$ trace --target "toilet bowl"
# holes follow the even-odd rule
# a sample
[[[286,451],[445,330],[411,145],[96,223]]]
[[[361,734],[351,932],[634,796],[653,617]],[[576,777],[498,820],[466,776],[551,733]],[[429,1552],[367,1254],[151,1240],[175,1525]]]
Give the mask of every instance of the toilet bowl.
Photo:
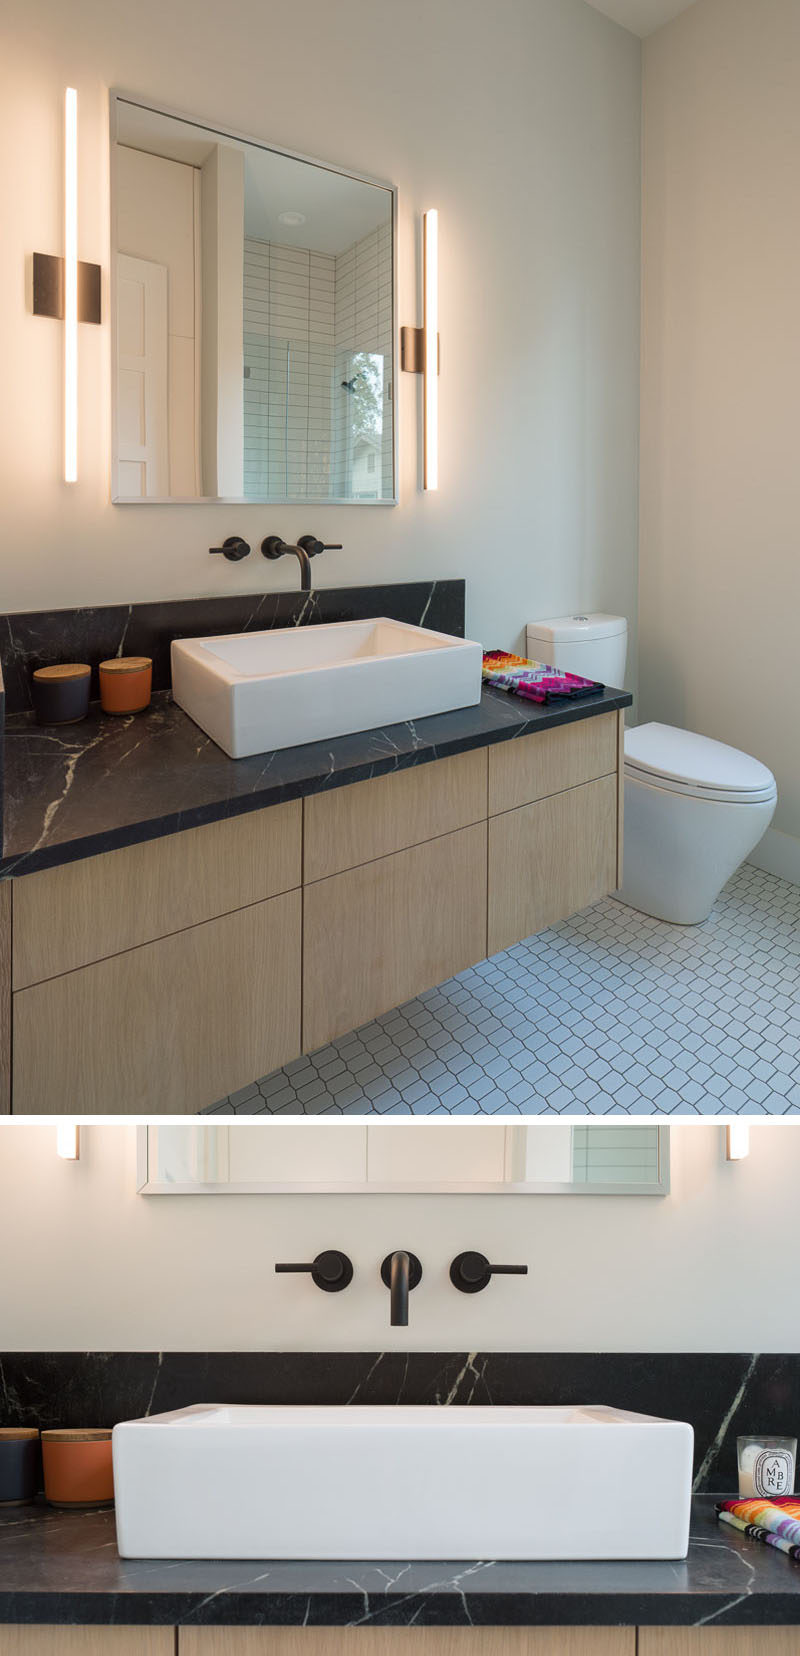
[[[616,896],[623,903],[659,919],[679,924],[695,924],[706,919],[725,883],[755,847],[772,820],[777,800],[777,788],[771,772],[760,762],[725,744],[668,725],[650,723],[625,731],[623,884]]]
[[[695,924],[707,918],[723,886],[755,847],[772,820],[777,800],[777,787],[771,772],[759,761],[723,743],[668,725],[652,723],[626,729],[624,741],[624,842],[622,887],[616,895],[619,901],[659,919],[679,924]],[[627,630],[624,618],[602,614],[580,614],[527,624],[527,648],[530,657],[618,688],[623,685]]]

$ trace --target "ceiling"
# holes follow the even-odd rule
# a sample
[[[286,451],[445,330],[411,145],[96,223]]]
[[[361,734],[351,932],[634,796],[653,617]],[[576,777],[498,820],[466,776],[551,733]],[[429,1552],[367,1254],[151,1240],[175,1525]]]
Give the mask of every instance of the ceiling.
[[[201,169],[220,141],[244,155],[245,236],[335,255],[349,248],[378,226],[392,221],[391,191],[318,164],[308,163],[258,144],[218,135],[214,130],[123,99],[117,104],[117,138],[121,144]],[[279,220],[281,212],[301,215],[301,225],[286,225]]]
[[[646,37],[690,7],[696,0],[587,0],[588,4],[640,37]]]

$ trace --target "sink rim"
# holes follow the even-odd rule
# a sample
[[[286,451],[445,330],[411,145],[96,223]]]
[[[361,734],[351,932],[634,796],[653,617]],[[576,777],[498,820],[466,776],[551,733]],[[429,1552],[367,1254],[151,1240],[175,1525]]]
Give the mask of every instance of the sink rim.
[[[483,649],[477,641],[398,621],[385,615],[355,620],[249,630],[237,633],[207,635],[172,640],[172,649],[190,657],[223,685],[233,687],[238,684],[269,683],[304,674],[336,673],[343,669],[354,670],[406,662],[416,657],[426,656],[440,659],[450,653]],[[409,648],[388,654],[346,655],[334,660],[303,662],[296,666],[275,668],[261,667],[252,672],[244,672],[226,659],[212,647],[229,645],[243,641],[253,644],[260,640],[302,639],[306,645],[309,633],[316,635],[368,629],[386,626],[409,637]]]
[[[389,1404],[257,1404],[199,1403],[159,1414],[118,1422],[113,1431],[129,1426],[184,1430],[197,1427],[204,1432],[214,1428],[228,1432],[271,1429],[276,1425],[324,1430],[387,1429],[418,1429],[440,1431],[512,1428],[546,1431],[605,1427],[630,1428],[688,1426],[690,1422],[645,1414],[601,1403],[493,1405]]]

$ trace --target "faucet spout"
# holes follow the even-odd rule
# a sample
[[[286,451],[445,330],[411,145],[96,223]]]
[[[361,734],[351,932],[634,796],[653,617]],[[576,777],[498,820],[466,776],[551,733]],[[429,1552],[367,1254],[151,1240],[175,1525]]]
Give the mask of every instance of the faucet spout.
[[[288,553],[294,554],[298,559],[300,566],[300,590],[308,594],[311,590],[311,566],[309,552],[303,545],[288,544],[275,534],[267,537],[262,541],[261,548],[262,554],[273,561]]]
[[[384,1284],[390,1291],[390,1322],[392,1327],[408,1327],[408,1300],[410,1291],[416,1287],[422,1277],[422,1267],[417,1256],[405,1249],[398,1249],[384,1259],[381,1268],[381,1277]]]
[[[390,1278],[390,1318],[391,1326],[408,1326],[409,1264],[409,1254],[403,1250],[398,1250],[392,1256]]]

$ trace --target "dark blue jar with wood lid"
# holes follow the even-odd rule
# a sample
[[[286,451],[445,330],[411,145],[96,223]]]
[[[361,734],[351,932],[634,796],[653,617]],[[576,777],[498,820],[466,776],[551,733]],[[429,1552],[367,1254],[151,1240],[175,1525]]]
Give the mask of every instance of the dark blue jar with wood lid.
[[[40,1481],[40,1434],[38,1429],[18,1427],[0,1429],[0,1506],[28,1504],[35,1500]]]

